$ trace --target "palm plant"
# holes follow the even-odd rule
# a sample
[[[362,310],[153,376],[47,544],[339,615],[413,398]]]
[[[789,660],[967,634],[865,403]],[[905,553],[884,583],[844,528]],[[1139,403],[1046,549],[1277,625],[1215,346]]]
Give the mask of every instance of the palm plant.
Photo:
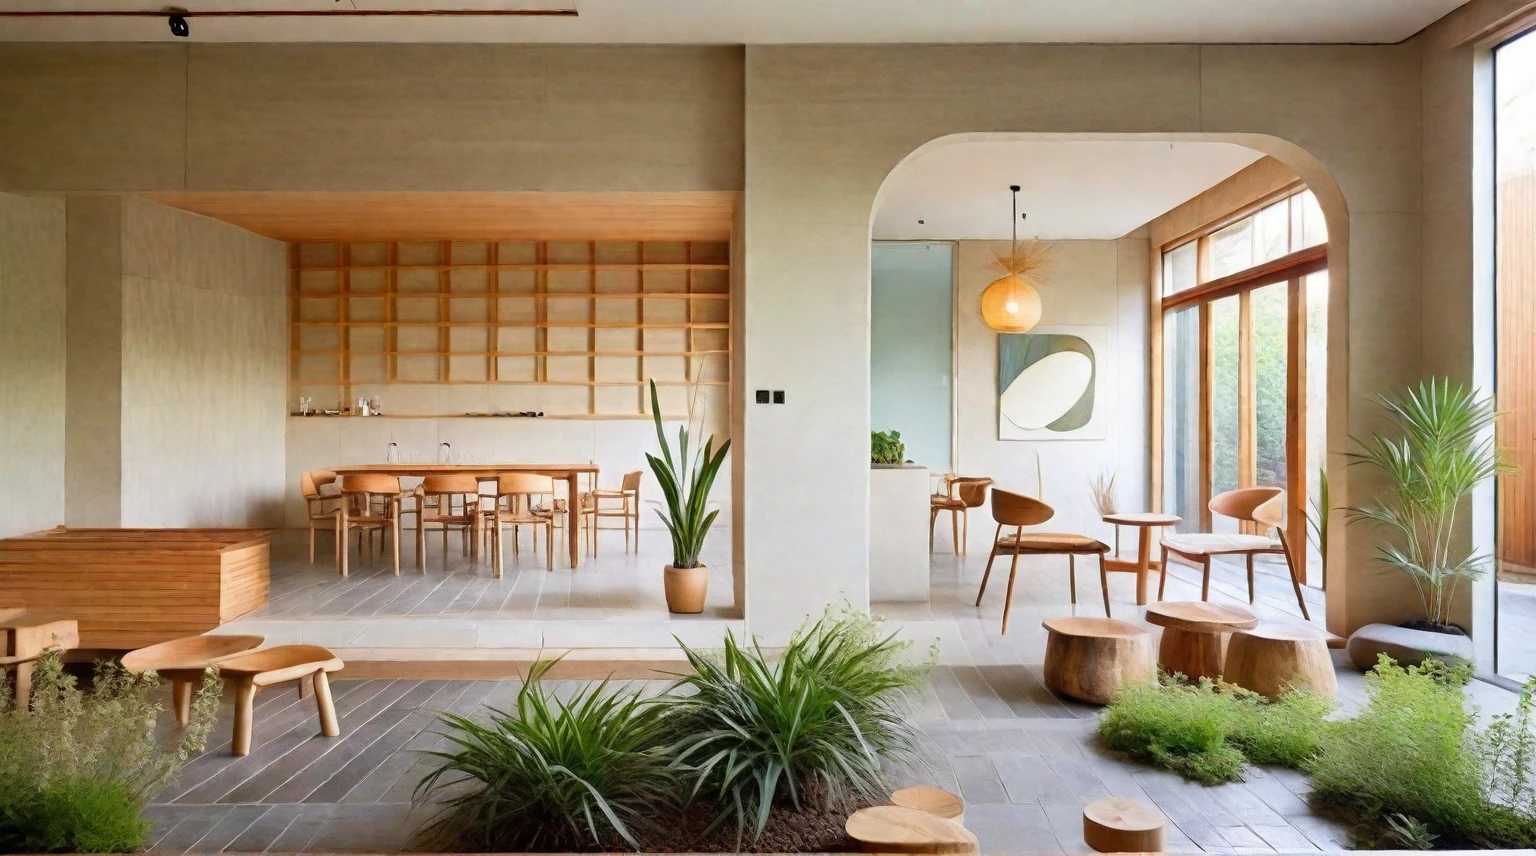
[[[1457,547],[1456,529],[1459,505],[1481,481],[1513,471],[1489,434],[1497,416],[1491,401],[1464,385],[1433,379],[1405,391],[1400,397],[1380,400],[1400,436],[1373,435],[1352,458],[1382,471],[1393,483],[1370,504],[1350,510],[1352,519],[1368,521],[1385,528],[1391,537],[1377,548],[1380,561],[1405,573],[1414,582],[1426,619],[1438,626],[1446,626],[1459,583],[1479,579],[1491,564],[1491,557]]]
[[[1309,533],[1319,553],[1323,567],[1323,577],[1326,585],[1328,553],[1328,539],[1331,516],[1334,510],[1331,503],[1326,468],[1320,468],[1318,472],[1318,488],[1317,495],[1309,500],[1309,508],[1306,518]]]
[[[712,434],[689,458],[689,425],[680,426],[678,432],[678,449],[675,457],[664,432],[656,384],[653,379],[650,383],[651,408],[662,457],[647,453],[646,458],[661,487],[666,503],[666,509],[657,511],[669,531],[673,548],[673,568],[685,569],[700,567],[700,556],[708,533],[719,512],[707,509],[709,493],[732,442],[728,439],[714,450]],[[696,384],[689,410],[691,423],[693,419],[698,391]]]
[[[730,635],[718,660],[683,646],[693,670],[676,688],[689,691],[678,697],[680,739],[674,750],[677,765],[695,778],[692,794],[721,807],[713,826],[734,818],[739,834],[750,829],[754,837],[761,836],[774,805],[787,802],[798,808],[843,808],[855,801],[882,801],[889,792],[882,761],[911,754],[916,740],[906,712],[906,696],[922,682],[926,666],[908,664],[904,658],[907,645],[881,633],[868,615],[829,616],[795,633],[777,661],[770,661],[756,642],[744,647]]]
[[[643,837],[659,828],[660,818],[675,805],[678,777],[662,749],[672,732],[665,706],[641,698],[639,692],[610,691],[606,681],[588,684],[564,702],[553,697],[540,680],[556,660],[535,663],[518,695],[515,713],[493,711],[489,725],[452,713],[442,715],[452,750],[429,752],[441,762],[416,785],[417,800],[449,794],[441,811],[418,832],[418,843],[433,851],[466,848],[505,851],[569,850],[611,846],[614,834],[637,850]]]

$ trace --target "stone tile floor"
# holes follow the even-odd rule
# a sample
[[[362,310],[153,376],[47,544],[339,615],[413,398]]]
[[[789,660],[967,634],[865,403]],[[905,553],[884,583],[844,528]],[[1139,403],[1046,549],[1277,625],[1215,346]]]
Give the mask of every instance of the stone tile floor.
[[[924,760],[914,768],[892,771],[902,783],[931,783],[958,790],[967,802],[966,824],[976,832],[985,851],[1082,852],[1080,808],[1104,794],[1147,800],[1169,817],[1168,850],[1185,852],[1262,853],[1344,849],[1346,829],[1314,813],[1305,801],[1306,779],[1285,770],[1254,770],[1246,782],[1208,788],[1107,755],[1093,741],[1097,709],[1055,697],[1041,684],[1044,639],[1041,618],[1071,613],[1100,614],[1097,573],[1080,575],[1077,607],[1070,605],[1065,561],[1032,560],[1022,565],[1009,635],[998,634],[1004,584],[996,577],[980,610],[971,604],[986,556],[957,557],[934,555],[931,605],[877,605],[920,636],[928,628],[942,628],[946,647],[913,715],[923,734]],[[481,718],[510,706],[519,686],[516,681],[339,680],[333,685],[344,736],[331,740],[318,736],[312,702],[285,688],[259,695],[252,754],[240,760],[227,756],[228,707],[224,708],[211,746],[147,812],[156,825],[151,849],[169,852],[395,851],[405,848],[426,810],[411,807],[412,789],[430,763],[420,752],[444,745],[434,726],[435,712],[450,710]],[[1266,568],[1255,608],[1266,619],[1300,620],[1289,585],[1275,568]],[[1212,599],[1247,602],[1241,568],[1218,568]],[[1140,622],[1130,575],[1111,576],[1116,616]],[[1340,706],[1347,711],[1362,699],[1363,679],[1339,658]],[[1508,709],[1515,696],[1488,684],[1473,682],[1473,701],[1488,711]],[[1198,577],[1192,569],[1174,568],[1169,583],[1168,599],[1198,598]],[[1307,590],[1315,621],[1322,619],[1322,594]],[[647,693],[661,692],[665,682],[638,682]],[[577,684],[554,681],[555,692],[571,692]]]

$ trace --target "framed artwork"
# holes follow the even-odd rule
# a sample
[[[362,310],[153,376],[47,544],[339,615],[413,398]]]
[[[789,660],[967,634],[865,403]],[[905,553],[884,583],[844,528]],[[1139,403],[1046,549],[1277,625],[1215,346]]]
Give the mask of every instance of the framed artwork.
[[[1105,409],[1108,371],[1108,328],[1103,326],[1041,326],[1023,334],[998,334],[998,402],[999,440],[1105,440]]]

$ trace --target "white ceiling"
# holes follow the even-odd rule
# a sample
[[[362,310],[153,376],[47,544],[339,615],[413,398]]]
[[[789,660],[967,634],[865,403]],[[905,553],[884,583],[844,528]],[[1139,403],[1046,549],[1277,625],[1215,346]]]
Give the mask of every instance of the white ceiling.
[[[1121,237],[1226,178],[1263,156],[1259,152],[1228,143],[1128,141],[1016,141],[1008,142],[961,142],[940,146],[904,164],[888,178],[872,229],[876,240],[910,240],[1009,239],[1011,184],[1021,185],[1019,238],[1070,239],[1109,239]]]
[[[1135,43],[1396,42],[1407,38],[1467,0],[171,0],[3,0],[5,11],[189,8],[194,11],[252,9],[256,10],[578,8],[578,17],[296,18],[192,19],[191,41],[517,42],[731,44],[958,42],[981,43]],[[163,18],[0,18],[0,40],[172,41]]]

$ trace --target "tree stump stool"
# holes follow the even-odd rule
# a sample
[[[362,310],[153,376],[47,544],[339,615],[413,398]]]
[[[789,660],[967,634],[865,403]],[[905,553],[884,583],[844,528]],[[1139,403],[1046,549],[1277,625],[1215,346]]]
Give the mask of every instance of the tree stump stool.
[[[246,756],[250,748],[255,693],[260,688],[291,681],[312,680],[322,734],[328,737],[340,736],[340,731],[326,673],[342,669],[344,663],[325,648],[312,645],[283,645],[236,654],[218,660],[216,664],[227,685],[233,685],[235,692],[235,716],[230,753],[236,756]]]
[[[863,852],[889,854],[938,854],[942,856],[979,854],[979,843],[975,835],[956,822],[915,809],[892,805],[864,808],[853,813],[846,822],[845,830],[850,840]]]
[[[1085,807],[1083,815],[1083,835],[1085,843],[1096,851],[1108,853],[1132,853],[1163,852],[1164,846],[1165,818],[1157,810],[1131,799],[1121,798],[1106,798],[1094,802]]]
[[[895,791],[889,798],[894,805],[918,810],[964,825],[964,804],[960,797],[945,790],[929,786],[916,786]]]
[[[206,635],[175,639],[131,651],[122,657],[121,664],[125,670],[135,674],[151,672],[172,683],[172,695],[177,726],[184,728],[189,724],[191,703],[196,683],[201,681],[205,670],[222,658],[259,647],[265,641],[261,635]]]
[[[1060,694],[1096,704],[1108,704],[1121,686],[1128,683],[1149,682],[1156,676],[1147,631],[1125,621],[1094,617],[1063,617],[1044,620],[1041,624],[1048,632],[1044,669],[1046,687]]]
[[[1328,635],[1308,624],[1263,624],[1254,628],[1234,632],[1228,647],[1224,675],[1226,680],[1275,700],[1290,689],[1306,690],[1327,698],[1333,697],[1337,690],[1337,682],[1327,643]]]
[[[1223,675],[1227,635],[1234,631],[1253,628],[1259,623],[1252,613],[1241,607],[1205,602],[1160,602],[1147,607],[1146,622],[1163,628],[1158,655],[1163,670],[1170,674],[1181,674],[1194,681],[1204,678],[1218,679]]]

